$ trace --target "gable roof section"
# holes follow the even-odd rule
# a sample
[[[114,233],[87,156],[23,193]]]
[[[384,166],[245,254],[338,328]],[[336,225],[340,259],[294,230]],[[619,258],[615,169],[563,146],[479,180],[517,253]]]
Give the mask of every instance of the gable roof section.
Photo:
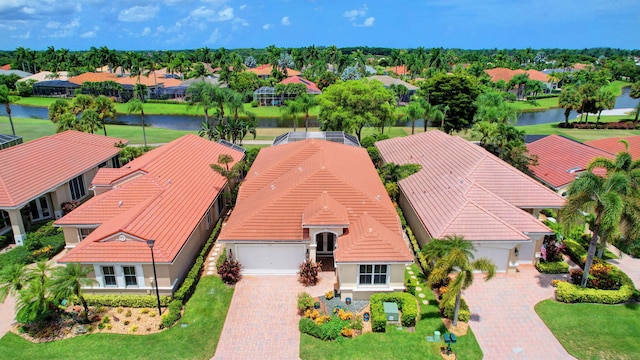
[[[193,134],[189,134],[151,151],[127,164],[127,174],[136,173],[140,175],[127,180],[122,174],[108,170],[106,175],[101,175],[102,169],[97,173],[103,184],[115,184],[113,189],[94,197],[55,223],[61,225],[102,224],[59,261],[64,262],[98,263],[103,262],[151,262],[149,250],[144,240],[152,239],[156,241],[154,251],[157,262],[172,262],[180,251],[213,202],[219,195],[227,180],[209,167],[216,162],[220,154],[230,154],[234,159],[234,163],[242,159],[243,153],[214,142],[208,141]],[[127,241],[115,240],[123,234]]]
[[[544,82],[549,82],[548,75],[540,71],[533,69],[528,70],[518,69],[514,70],[506,68],[496,68],[490,69],[483,70],[492,78],[490,79],[494,82],[501,80],[508,82],[515,76],[519,74],[528,74],[530,79],[539,81]]]
[[[412,257],[402,237],[400,223],[394,208],[365,149],[316,139],[307,140],[262,149],[255,161],[240,189],[236,206],[218,239],[224,241],[297,241],[308,240],[308,234],[302,225],[309,215],[318,221],[341,222],[346,215],[350,229],[359,224],[365,211],[373,220],[369,226],[378,234],[385,234],[385,240],[392,244],[394,256],[410,262]],[[345,258],[370,261],[366,253],[351,254],[345,250]],[[323,211],[325,203],[332,213],[318,214],[318,210]],[[338,248],[342,247],[344,235],[338,238]]]
[[[599,149],[608,153],[615,156],[618,152],[625,151],[625,144],[619,141],[621,140],[625,140],[629,143],[629,148],[628,150],[634,160],[640,159],[640,136],[631,136],[629,137],[614,137],[595,140],[585,142],[585,144],[595,148]]]
[[[273,67],[271,64],[264,64],[258,66],[254,68],[250,68],[246,69],[246,71],[255,73],[256,75],[261,76],[271,76],[271,74]],[[295,69],[287,68],[287,74],[288,76],[292,76],[301,75],[301,73]]]
[[[613,158],[613,156],[607,152],[569,139],[558,135],[553,134],[533,142],[527,145],[530,154],[538,157],[537,165],[529,167],[534,175],[546,184],[556,189],[558,189],[572,182],[578,173],[585,170],[587,166],[593,159],[598,157]]]
[[[310,94],[321,94],[322,92],[317,86],[317,85],[309,80],[305,79],[298,75],[293,75],[295,76],[290,76],[284,79],[279,83],[282,84],[304,84],[307,89],[307,93]]]
[[[376,142],[384,161],[398,164],[417,163],[423,167],[419,172],[400,181],[399,186],[431,236],[438,238],[455,234],[464,235],[467,240],[528,240],[526,233],[547,233],[549,229],[522,209],[553,207],[558,208],[564,204],[564,199],[539,183],[478,146],[458,137],[453,137],[436,130],[420,134]]]
[[[118,142],[126,143],[126,140],[70,130],[14,146],[0,151],[0,203],[0,207],[9,208],[20,207],[30,200],[51,190],[72,179],[116,155],[120,149],[114,146]]]
[[[348,226],[349,221],[346,209],[334,199],[330,197],[325,190],[319,197],[312,202],[304,209],[302,225],[304,226],[325,225],[344,225]]]
[[[385,87],[388,87],[393,84],[398,85],[402,85],[406,87],[409,91],[416,91],[420,88],[414,85],[393,77],[386,75],[374,75],[372,76],[368,76],[367,79],[372,80],[376,80],[382,82]]]

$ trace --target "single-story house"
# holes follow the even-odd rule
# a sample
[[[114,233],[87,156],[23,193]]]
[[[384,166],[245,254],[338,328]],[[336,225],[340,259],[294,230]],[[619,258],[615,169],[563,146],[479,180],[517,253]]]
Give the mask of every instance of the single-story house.
[[[94,197],[53,224],[63,229],[66,245],[71,250],[59,259],[59,263],[77,262],[94,269],[89,277],[97,279],[97,284],[87,291],[97,293],[145,294],[154,289],[151,251],[147,244],[150,239],[156,241],[153,248],[157,273],[159,291],[166,296],[174,293],[188,272],[196,256],[211,233],[217,220],[224,212],[225,203],[222,195],[227,185],[227,179],[212,169],[209,165],[217,163],[219,155],[228,153],[233,159],[232,165],[244,158],[244,152],[189,134],[153,150],[118,169],[100,169],[91,183]]]
[[[435,130],[424,133],[381,141],[376,143],[384,163],[409,164],[421,164],[421,170],[399,182],[400,193],[399,204],[421,247],[433,238],[441,239],[448,235],[462,236],[474,244],[476,257],[487,257],[497,265],[498,271],[505,272],[522,264],[533,264],[536,260],[545,235],[553,232],[536,218],[540,210],[546,208],[562,208],[565,199],[479,146],[461,138]]]
[[[10,75],[14,74],[20,77],[20,78],[24,78],[32,75],[32,73],[26,72],[21,70],[1,69],[0,70],[0,75]]]
[[[17,82],[21,82],[31,80],[33,80],[37,82],[51,80],[55,80],[68,81],[68,71],[60,71],[54,74],[53,72],[47,71],[42,71],[35,74],[30,75],[17,80]]]
[[[249,68],[244,71],[255,73],[259,78],[264,79],[271,77],[271,75],[274,67],[270,64],[264,64],[258,66],[254,68]],[[292,76],[301,75],[301,72],[291,68],[287,68],[287,76]]]
[[[31,223],[62,217],[61,203],[69,201],[83,201],[91,195],[88,189],[89,182],[100,168],[119,168],[117,143],[126,143],[126,140],[75,131],[66,131],[54,135],[41,138],[0,150],[0,214],[0,234],[12,231],[16,244],[23,245],[26,235],[26,230]]]
[[[561,136],[553,134],[530,143],[527,146],[530,155],[537,157],[537,165],[532,165],[528,167],[536,178],[563,197],[567,195],[567,188],[577,175],[586,170],[589,163],[594,159],[598,157],[613,159],[614,156],[607,152]]]
[[[338,282],[336,286],[343,298],[366,299],[374,292],[404,290],[404,268],[413,262],[413,257],[403,238],[401,225],[394,207],[365,149],[355,146],[315,139],[308,139],[262,149],[248,173],[240,189],[235,209],[217,239],[225,244],[228,254],[237,259],[243,267],[245,274],[296,274],[300,264],[308,258],[334,268]]]
[[[283,105],[286,100],[293,100],[298,95],[290,93],[276,94],[276,87],[266,86],[262,86],[254,91],[253,100],[258,102],[259,106],[278,106]],[[303,78],[298,75],[294,75],[282,80],[279,84],[303,84],[306,88],[306,93],[310,95],[320,95],[322,92],[315,83]]]
[[[524,74],[528,75],[529,79],[542,82],[549,92],[554,88],[554,84],[551,83],[549,79],[549,75],[537,70],[533,69],[526,70],[520,69],[516,69],[514,70],[506,68],[495,68],[493,69],[487,69],[483,71],[490,76],[492,82],[497,82],[503,80],[508,83],[512,78],[519,74]]]
[[[69,97],[73,97],[76,89],[80,87],[80,86],[76,84],[69,81],[61,80],[46,80],[33,84],[33,89],[34,95],[39,96]]]
[[[624,151],[628,151],[634,160],[640,159],[640,136],[631,136],[627,137],[614,137],[588,141],[584,144],[602,150],[614,156],[618,153]],[[623,140],[627,142],[628,146],[628,150]]]
[[[419,89],[418,87],[414,85],[393,77],[386,75],[374,75],[366,78],[372,80],[376,80],[382,82],[385,88],[389,88],[393,85],[397,86],[402,85],[406,87],[408,91],[407,94],[403,95],[402,98],[398,99],[398,102],[402,102],[406,103],[410,100],[411,96],[415,94]]]

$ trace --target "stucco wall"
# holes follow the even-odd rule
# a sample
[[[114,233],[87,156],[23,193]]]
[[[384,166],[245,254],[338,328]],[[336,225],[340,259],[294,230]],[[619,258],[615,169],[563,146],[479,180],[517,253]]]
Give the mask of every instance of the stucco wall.
[[[358,286],[358,264],[337,264],[336,270],[340,281],[340,290],[342,299],[349,297],[355,300],[368,300],[372,294],[380,292],[404,291],[404,274],[405,264],[389,264],[389,283],[386,285],[368,285]]]
[[[427,231],[418,217],[415,211],[405,196],[404,193],[400,192],[399,199],[399,205],[401,208],[408,225],[413,232],[417,240],[421,247],[425,245],[431,238]]]

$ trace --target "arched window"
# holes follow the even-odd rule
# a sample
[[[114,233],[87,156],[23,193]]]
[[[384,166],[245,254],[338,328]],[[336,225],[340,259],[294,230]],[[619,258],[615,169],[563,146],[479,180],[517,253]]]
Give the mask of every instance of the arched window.
[[[316,242],[317,246],[316,251],[317,255],[321,256],[324,255],[332,256],[335,248],[335,243],[336,235],[332,233],[328,232],[324,232],[316,234]]]

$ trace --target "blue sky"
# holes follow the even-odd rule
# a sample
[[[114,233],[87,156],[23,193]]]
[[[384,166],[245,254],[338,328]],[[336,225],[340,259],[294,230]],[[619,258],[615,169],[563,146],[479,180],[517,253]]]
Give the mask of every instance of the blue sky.
[[[47,0],[0,0],[0,49],[11,50],[21,46],[41,50],[51,46],[76,50],[105,46],[119,50],[219,48],[262,48],[272,44],[282,47],[323,46],[375,46],[400,48],[435,47],[474,49],[489,48],[565,48],[610,47],[632,49],[640,49],[640,4],[635,0],[409,0],[384,1],[284,0]]]

